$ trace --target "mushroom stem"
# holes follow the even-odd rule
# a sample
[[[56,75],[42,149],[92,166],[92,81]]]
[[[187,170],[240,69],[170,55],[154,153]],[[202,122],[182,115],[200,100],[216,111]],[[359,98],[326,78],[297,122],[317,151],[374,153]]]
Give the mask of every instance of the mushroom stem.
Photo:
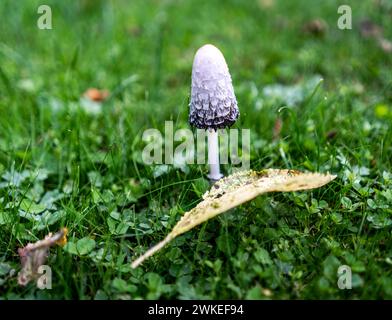
[[[218,132],[217,130],[211,129],[209,130],[208,131],[208,162],[210,166],[210,172],[208,176],[209,180],[216,181],[222,178],[223,176],[220,172],[219,153]]]

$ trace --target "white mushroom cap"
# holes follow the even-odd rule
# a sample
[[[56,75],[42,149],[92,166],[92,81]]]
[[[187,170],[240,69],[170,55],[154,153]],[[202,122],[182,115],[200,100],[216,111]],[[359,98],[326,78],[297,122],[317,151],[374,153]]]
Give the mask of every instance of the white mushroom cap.
[[[207,44],[202,47],[196,52],[193,63],[189,123],[194,126],[200,129],[214,129],[214,130],[231,126],[235,122],[239,116],[239,112],[230,74],[229,70],[223,55],[220,50],[211,44]]]

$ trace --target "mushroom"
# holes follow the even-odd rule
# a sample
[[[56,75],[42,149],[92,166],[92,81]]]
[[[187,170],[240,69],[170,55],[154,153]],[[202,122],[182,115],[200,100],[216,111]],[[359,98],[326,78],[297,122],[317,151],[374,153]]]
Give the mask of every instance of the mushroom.
[[[224,57],[220,50],[211,44],[207,44],[202,47],[196,52],[193,63],[190,108],[189,121],[190,125],[200,129],[208,130],[208,162],[210,166],[210,171],[208,178],[213,181],[217,181],[223,176],[220,172],[218,134],[217,129],[223,129],[230,126],[235,123],[239,116],[239,112],[230,74]]]

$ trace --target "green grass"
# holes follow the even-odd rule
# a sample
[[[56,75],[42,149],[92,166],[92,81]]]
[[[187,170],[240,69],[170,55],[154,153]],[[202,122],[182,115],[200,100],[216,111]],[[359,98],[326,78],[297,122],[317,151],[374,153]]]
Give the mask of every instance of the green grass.
[[[338,1],[271,1],[272,7],[263,6],[267,1],[102,1],[46,1],[53,11],[53,30],[39,30],[36,25],[38,1],[1,0],[0,9],[0,297],[6,299],[31,298],[56,299],[137,299],[141,298],[222,299],[315,299],[324,298],[369,299],[392,298],[392,130],[392,55],[382,51],[374,39],[362,38],[359,29],[360,21],[368,17],[383,28],[385,38],[392,39],[392,9],[386,2],[380,7],[376,1],[345,1],[353,10],[353,29],[342,31],[336,27]],[[191,165],[184,170],[173,168],[162,172],[141,162],[143,130],[150,128],[164,129],[164,120],[173,120],[176,128],[190,128],[187,122],[192,58],[197,49],[205,43],[213,43],[223,51],[230,68],[241,114],[234,128],[251,128],[251,168],[256,169],[275,167],[335,173],[339,177],[329,185],[314,191],[263,195],[183,235],[134,271],[130,267],[131,261],[165,236],[184,212],[195,206],[209,187],[206,166]],[[20,266],[17,249],[63,227],[69,228],[69,244],[64,248],[52,248],[48,262],[53,271],[53,289],[39,291],[33,282],[26,287],[18,286],[16,276]],[[88,113],[79,98],[90,87],[109,89],[112,95],[98,114]],[[315,18],[322,18],[329,25],[323,37],[302,32],[303,24]],[[352,269],[352,290],[338,290],[337,268],[348,264]],[[273,124],[281,116],[283,124],[280,139],[273,139]],[[288,95],[292,90],[301,94],[292,107]],[[281,83],[273,97],[264,89]],[[318,76],[324,79],[313,95]],[[231,171],[230,166],[224,166],[225,174]]]

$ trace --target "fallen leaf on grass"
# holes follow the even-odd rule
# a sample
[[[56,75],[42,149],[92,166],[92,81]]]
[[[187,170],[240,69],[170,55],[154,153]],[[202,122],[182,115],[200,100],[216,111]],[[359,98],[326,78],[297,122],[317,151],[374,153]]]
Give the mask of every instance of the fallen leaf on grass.
[[[83,110],[87,113],[93,115],[98,115],[102,113],[102,104],[109,96],[109,91],[105,90],[101,90],[94,88],[89,88],[83,95],[80,100],[80,104]]]
[[[360,24],[360,30],[362,37],[367,38],[374,38],[377,42],[378,46],[385,52],[388,53],[392,53],[392,42],[389,40],[383,37],[383,29],[382,27],[377,25],[371,21],[369,20],[363,20]]]
[[[96,102],[100,102],[106,99],[109,95],[109,91],[105,90],[101,90],[94,88],[90,88],[84,93],[84,97]]]
[[[338,130],[334,129],[330,130],[328,133],[327,131],[326,138],[328,140],[332,140],[337,136],[338,132]]]
[[[317,18],[317,19],[312,20],[304,24],[302,28],[303,32],[309,34],[316,36],[323,36],[326,32],[328,28],[328,26],[326,22],[322,19],[321,18]]]
[[[203,201],[194,208],[184,214],[183,216],[166,238],[150,249],[144,254],[133,262],[131,266],[135,268],[148,258],[158,251],[176,237],[190,230],[196,226],[222,213],[251,200],[261,194],[269,192],[286,192],[311,189],[321,187],[336,178],[336,175],[313,173],[305,173],[294,170],[267,169],[257,172],[252,170],[239,172],[224,178],[215,183],[209,191],[203,195]]]
[[[388,53],[392,53],[392,42],[389,40],[384,38],[380,38],[382,39],[379,39],[378,43],[380,47],[384,52]]]
[[[34,243],[30,243],[23,248],[18,248],[18,253],[20,257],[21,263],[22,268],[18,275],[18,281],[19,285],[25,286],[31,281],[39,276],[38,270],[40,266],[44,265],[48,256],[48,252],[50,247],[56,245],[64,246],[67,241],[66,237],[68,232],[67,228],[62,228],[60,231],[53,235],[50,233],[42,240],[40,240]]]
[[[360,31],[361,35],[365,38],[377,38],[383,35],[383,28],[374,23],[370,20],[367,20],[367,19],[360,22]]]

